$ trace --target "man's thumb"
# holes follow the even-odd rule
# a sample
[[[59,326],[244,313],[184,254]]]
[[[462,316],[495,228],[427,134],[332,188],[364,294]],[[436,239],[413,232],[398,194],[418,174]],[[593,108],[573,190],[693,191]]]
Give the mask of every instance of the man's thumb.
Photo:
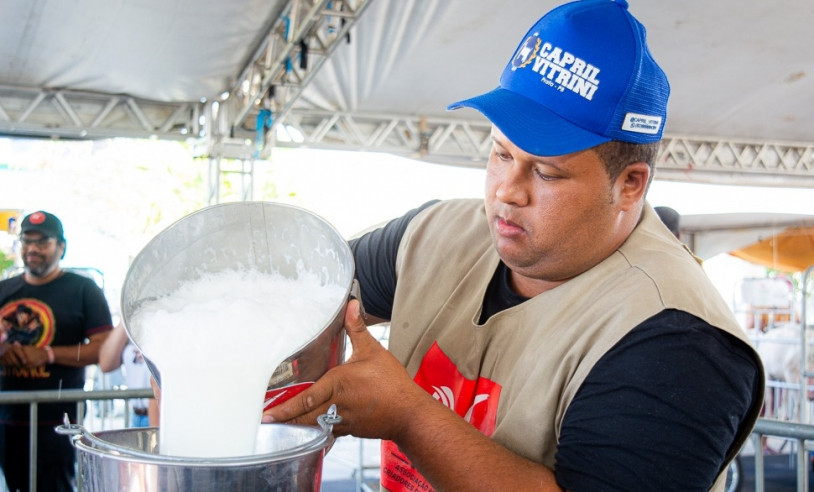
[[[367,328],[361,313],[361,306],[359,300],[353,299],[348,302],[346,309],[345,318],[344,322],[346,330],[351,337],[353,333],[365,332]]]

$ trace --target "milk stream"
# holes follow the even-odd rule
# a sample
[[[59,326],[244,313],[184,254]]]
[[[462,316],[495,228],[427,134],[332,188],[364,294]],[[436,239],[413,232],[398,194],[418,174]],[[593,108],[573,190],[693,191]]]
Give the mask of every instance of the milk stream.
[[[331,321],[345,294],[344,289],[337,285],[322,285],[316,277],[306,273],[295,279],[252,271],[225,271],[183,283],[178,290],[164,297],[142,304],[132,317],[132,336],[145,354],[159,369],[161,380],[160,424],[159,433],[160,453],[165,455],[206,458],[254,455],[266,387],[272,372],[281,362],[301,348]]]

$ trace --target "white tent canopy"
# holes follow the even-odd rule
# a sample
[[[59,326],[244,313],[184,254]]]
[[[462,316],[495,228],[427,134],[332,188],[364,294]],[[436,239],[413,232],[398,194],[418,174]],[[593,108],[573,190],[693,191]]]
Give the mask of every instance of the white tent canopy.
[[[289,1],[98,0],[56,1],[0,0],[0,135],[58,135],[61,127],[84,127],[76,136],[83,137],[106,125],[113,132],[128,133],[123,121],[93,106],[114,107],[114,102],[95,102],[90,95],[113,94],[149,101],[154,105],[128,100],[125,109],[145,127],[163,103],[198,121],[195,104],[238,89],[246,71],[256,65],[270,32],[279,29]],[[687,168],[673,179],[696,180],[691,171],[710,162],[745,159],[764,174],[812,177],[811,145],[814,132],[814,57],[809,54],[814,6],[809,0],[783,0],[778,2],[631,0],[631,10],[647,27],[651,51],[667,73],[672,87],[665,135],[678,139],[670,146],[669,157]],[[313,130],[304,144],[318,147],[318,125],[304,116],[317,110],[345,117],[345,126],[331,126],[333,133],[353,142],[356,148],[390,149],[399,144],[381,145],[374,133],[387,118],[401,118],[407,129],[401,133],[421,132],[410,124],[428,124],[436,143],[442,139],[441,119],[471,121],[475,132],[485,127],[483,118],[474,111],[445,112],[447,103],[494,88],[501,70],[532,21],[560,2],[549,0],[515,0],[499,3],[489,0],[373,0],[319,1],[291,0],[298,12],[343,8],[345,14],[365,7],[357,19],[344,18],[354,26],[309,79],[293,104],[290,121],[304,131]],[[171,135],[178,115],[152,125],[161,136]],[[319,30],[340,29],[342,17],[321,17]],[[255,120],[247,119],[237,130],[251,136]],[[321,54],[312,46],[308,59],[313,64]],[[469,135],[465,137],[480,143],[483,134]],[[235,134],[236,129],[221,128],[221,135]],[[737,171],[747,178],[754,168]],[[402,144],[415,145],[411,134]],[[42,104],[56,93],[52,105]],[[358,135],[370,127],[370,135]],[[292,54],[292,64],[301,58]]]

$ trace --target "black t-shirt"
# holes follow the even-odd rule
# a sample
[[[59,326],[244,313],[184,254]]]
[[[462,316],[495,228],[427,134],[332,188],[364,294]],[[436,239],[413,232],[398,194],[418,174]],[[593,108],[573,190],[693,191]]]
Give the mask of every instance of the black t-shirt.
[[[707,490],[718,473],[725,457],[739,450],[728,449],[738,431],[738,425],[748,413],[759,381],[759,366],[751,350],[740,340],[683,311],[665,310],[634,328],[597,362],[579,389],[564,416],[556,456],[555,475],[560,486],[572,491]],[[411,219],[435,200],[351,242],[366,312],[383,319],[390,319],[396,283],[395,263],[399,242]],[[512,290],[508,281],[508,268],[501,262],[487,290],[483,319],[527,300]]]
[[[93,280],[72,272],[63,271],[61,276],[44,285],[31,285],[26,283],[22,275],[0,282],[0,325],[9,340],[41,348],[45,346],[78,346],[92,335],[112,329],[111,313],[103,293]],[[2,367],[2,382],[0,386],[4,391],[66,389],[82,389],[85,382],[85,368],[55,364],[37,368],[20,368]],[[72,418],[76,413],[76,403],[44,404],[39,407],[40,425],[48,425],[61,422],[63,413],[67,411]],[[0,406],[0,423],[27,424],[29,417],[28,405]]]

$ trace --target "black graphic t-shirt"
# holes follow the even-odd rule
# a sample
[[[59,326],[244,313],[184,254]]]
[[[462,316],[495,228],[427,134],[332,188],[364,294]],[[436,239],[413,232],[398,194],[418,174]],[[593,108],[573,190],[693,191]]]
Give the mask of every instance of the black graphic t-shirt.
[[[22,275],[0,282],[0,337],[8,341],[41,348],[47,346],[77,346],[94,334],[112,329],[110,310],[101,290],[92,279],[70,272],[64,272],[60,277],[44,285],[35,286],[26,283]],[[80,389],[84,387],[85,367],[72,367],[55,364],[36,368],[2,367],[2,380],[0,387],[4,391],[67,389]],[[63,413],[67,412],[73,418],[76,413],[76,403],[39,405],[39,418],[41,426],[61,422]],[[0,406],[0,424],[27,425],[29,416],[29,405]]]

